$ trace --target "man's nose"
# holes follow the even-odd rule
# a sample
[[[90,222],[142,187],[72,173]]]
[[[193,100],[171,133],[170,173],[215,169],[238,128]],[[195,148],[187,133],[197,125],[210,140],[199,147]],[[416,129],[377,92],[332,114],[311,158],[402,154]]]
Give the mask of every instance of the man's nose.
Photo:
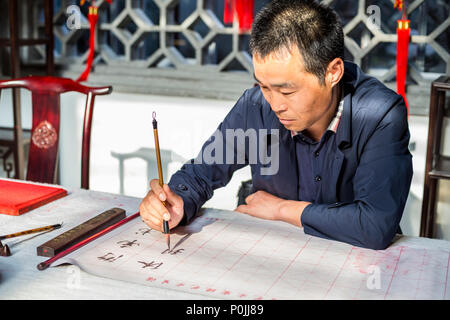
[[[271,104],[270,102],[272,110],[276,113],[282,112],[286,110],[287,110],[287,106],[285,103],[284,99],[276,94],[274,94],[273,96],[272,94]]]

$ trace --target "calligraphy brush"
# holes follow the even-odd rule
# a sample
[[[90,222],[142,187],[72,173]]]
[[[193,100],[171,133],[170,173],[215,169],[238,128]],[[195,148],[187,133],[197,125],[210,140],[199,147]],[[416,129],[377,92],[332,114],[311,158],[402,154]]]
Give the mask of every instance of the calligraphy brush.
[[[4,246],[1,242],[1,240],[7,239],[24,235],[40,232],[46,231],[50,231],[61,228],[62,223],[38,228],[23,231],[11,234],[0,236],[0,256],[10,256],[11,254],[9,247],[5,244]]]
[[[158,172],[159,178],[159,183],[162,189],[163,185],[163,178],[160,152],[158,135],[157,126],[156,116],[156,112],[152,113],[153,120],[152,125],[153,123],[153,129],[155,142],[155,146],[157,161]],[[163,232],[165,235],[165,239],[169,250],[170,252],[170,231],[168,223],[168,221],[164,219],[163,222]],[[166,206],[165,201],[163,201],[163,205]]]
[[[37,228],[19,232],[7,235],[0,236],[0,240],[2,240],[20,236],[35,233],[45,231],[58,229],[60,228],[62,224],[57,224],[53,225]]]

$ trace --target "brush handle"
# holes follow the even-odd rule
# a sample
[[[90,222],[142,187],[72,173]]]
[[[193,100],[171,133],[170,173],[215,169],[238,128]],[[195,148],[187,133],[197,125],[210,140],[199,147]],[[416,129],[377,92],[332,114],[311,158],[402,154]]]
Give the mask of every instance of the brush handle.
[[[156,115],[157,114],[153,113],[153,128],[155,144],[155,148],[157,160],[158,173],[159,179],[159,184],[162,188],[164,183],[163,180],[163,175],[162,171],[161,158],[160,151],[158,134],[157,127]],[[169,234],[170,232],[168,221],[164,220],[163,223],[163,233],[165,234]],[[163,201],[163,205],[166,206],[165,201]]]
[[[54,224],[56,225],[47,226],[29,230],[19,232],[7,235],[1,236],[0,235],[0,240],[2,240],[20,236],[34,233],[51,230],[57,229],[61,227],[61,224]]]

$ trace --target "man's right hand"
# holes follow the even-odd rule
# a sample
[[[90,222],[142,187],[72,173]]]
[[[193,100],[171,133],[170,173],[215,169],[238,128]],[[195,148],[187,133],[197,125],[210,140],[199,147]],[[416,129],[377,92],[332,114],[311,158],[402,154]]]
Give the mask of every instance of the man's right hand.
[[[184,203],[182,198],[171,190],[169,186],[165,184],[161,187],[157,178],[150,181],[150,190],[141,203],[139,208],[142,219],[149,227],[155,230],[163,231],[163,220],[168,220],[169,224],[169,229],[176,227],[182,219],[184,214]],[[165,201],[165,205],[164,207],[163,201]]]

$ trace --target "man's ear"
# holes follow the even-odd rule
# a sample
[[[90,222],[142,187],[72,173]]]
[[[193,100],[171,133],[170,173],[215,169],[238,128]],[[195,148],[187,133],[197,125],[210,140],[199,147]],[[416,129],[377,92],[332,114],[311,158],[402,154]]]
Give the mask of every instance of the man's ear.
[[[342,59],[340,58],[335,58],[328,64],[327,71],[326,81],[327,83],[330,87],[334,87],[340,81],[344,74],[344,63]]]

